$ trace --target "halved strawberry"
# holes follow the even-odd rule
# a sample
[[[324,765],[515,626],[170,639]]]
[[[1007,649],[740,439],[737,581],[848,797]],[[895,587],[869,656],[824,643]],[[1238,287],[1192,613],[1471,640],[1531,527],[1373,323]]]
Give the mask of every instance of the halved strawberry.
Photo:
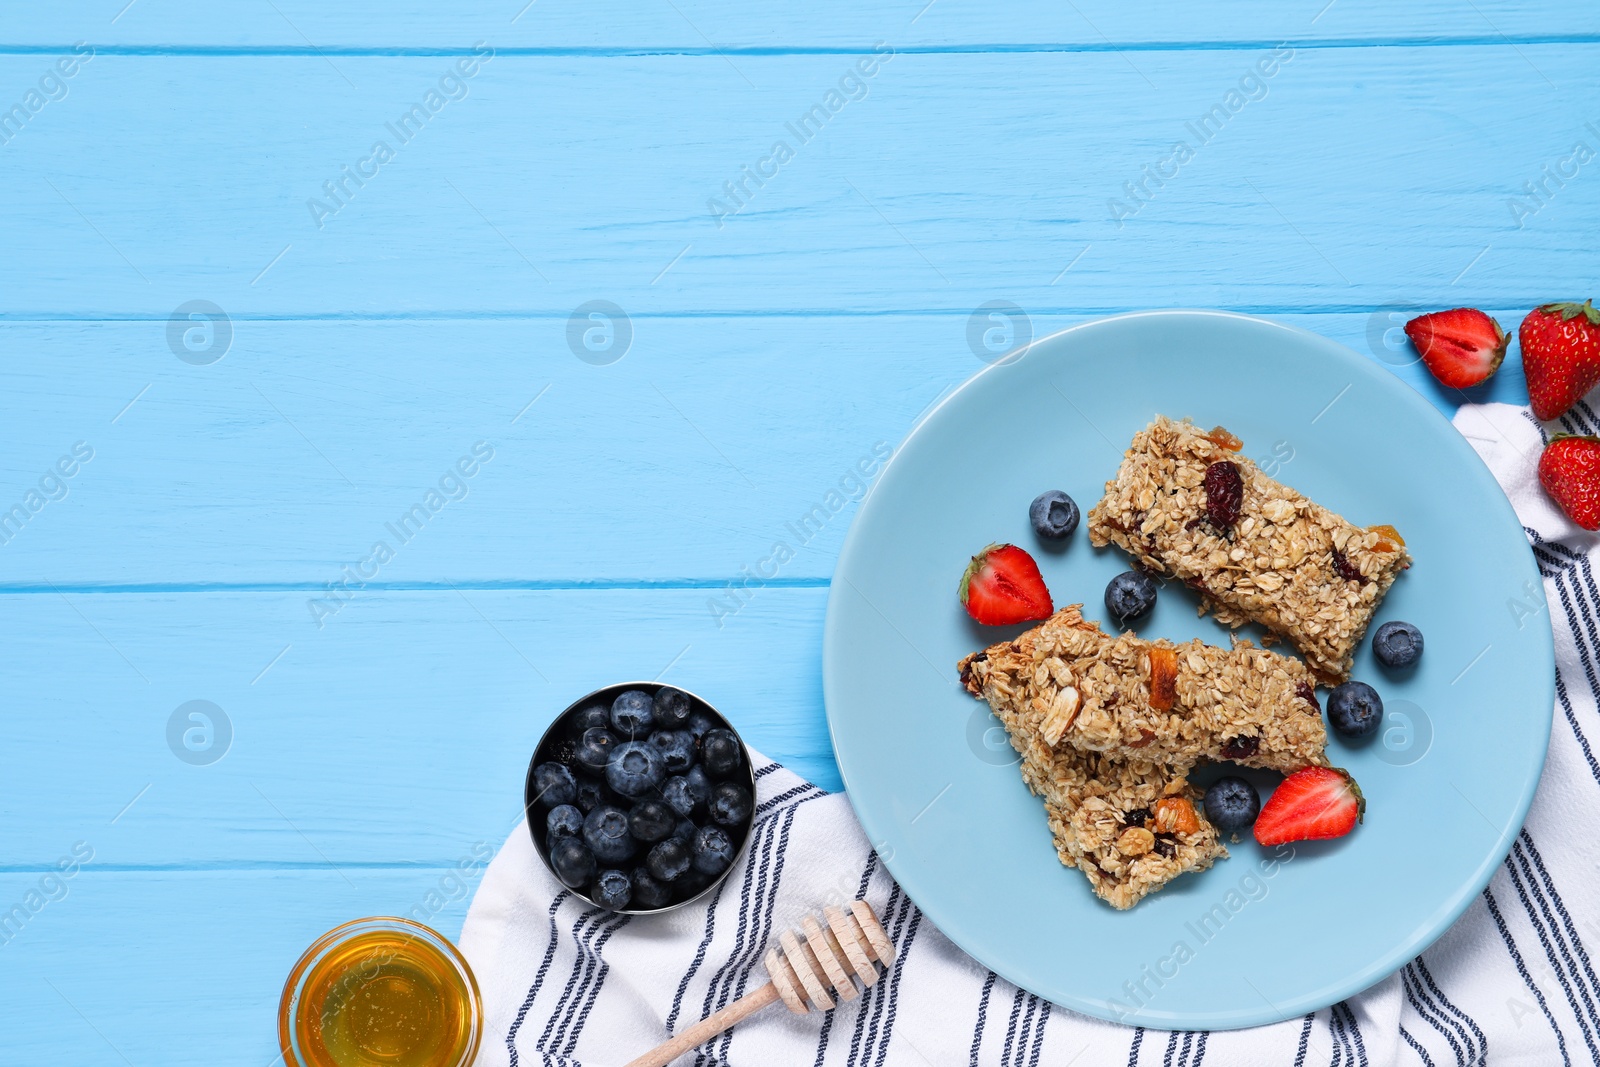
[[[1359,788],[1347,772],[1339,768],[1308,767],[1294,773],[1283,781],[1261,809],[1254,826],[1254,835],[1259,844],[1269,846],[1295,841],[1337,838],[1347,834],[1364,815],[1365,801]]]
[[[1600,381],[1600,313],[1590,300],[1583,303],[1555,303],[1536,308],[1527,315],[1519,327],[1519,337],[1532,411],[1541,420],[1554,419],[1565,413]]]
[[[1573,521],[1586,530],[1600,530],[1600,439],[1593,436],[1557,435],[1547,445],[1538,462],[1538,473],[1541,484],[1547,493]]]
[[[1453,388],[1462,389],[1481,383],[1497,370],[1504,358],[1509,338],[1495,319],[1476,309],[1460,308],[1423,315],[1407,322],[1403,330],[1413,342],[1431,373],[1443,384]]]
[[[1053,613],[1051,597],[1036,563],[1026,551],[1010,544],[991,544],[973,558],[962,577],[959,589],[960,601],[974,620],[985,625],[1001,625],[1045,619]]]

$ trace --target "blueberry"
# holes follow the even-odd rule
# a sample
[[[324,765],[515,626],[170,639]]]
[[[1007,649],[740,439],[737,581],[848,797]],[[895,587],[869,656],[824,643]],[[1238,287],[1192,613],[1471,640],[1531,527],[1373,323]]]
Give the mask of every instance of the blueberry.
[[[1420,656],[1424,648],[1423,636],[1418,628],[1412,624],[1400,620],[1383,623],[1376,631],[1373,640],[1373,650],[1377,659],[1387,667],[1396,668],[1412,665]]]
[[[1059,540],[1069,537],[1079,525],[1080,516],[1078,507],[1073,499],[1065,493],[1057,490],[1051,490],[1040,495],[1030,504],[1029,513],[1030,521],[1035,531],[1040,537],[1050,540]]]
[[[724,782],[714,787],[709,806],[709,813],[712,821],[723,826],[735,828],[742,827],[750,817],[753,805],[750,793],[745,787],[736,784]]]
[[[629,813],[629,824],[630,832],[637,841],[648,843],[661,840],[671,835],[676,822],[675,813],[662,800],[646,799],[637,803]]]
[[[689,850],[692,864],[696,870],[709,875],[719,874],[729,866],[733,859],[733,846],[727,834],[720,827],[707,825],[699,828],[690,843]]]
[[[608,728],[610,721],[608,712],[603,706],[593,705],[579,710],[573,715],[569,725],[569,732],[574,740],[580,739],[585,731],[591,728]]]
[[[646,868],[638,867],[632,870],[629,877],[632,884],[632,897],[635,904],[642,908],[660,908],[669,903],[672,895],[672,886],[655,879]]]
[[[709,798],[710,791],[708,786],[697,788],[696,783],[685,774],[668,778],[661,788],[661,796],[665,803],[679,816],[689,818],[702,813]],[[690,771],[699,771],[698,766]]]
[[[582,834],[584,842],[599,861],[610,864],[625,862],[633,856],[636,848],[635,843],[629,832],[628,816],[619,808],[607,805],[595,808],[585,818]]]
[[[1154,607],[1158,590],[1157,583],[1147,573],[1129,570],[1116,575],[1105,588],[1105,606],[1117,620],[1119,626],[1126,627],[1129,622],[1145,615]]]
[[[686,845],[691,840],[698,827],[693,821],[687,818],[678,818],[669,837],[682,841]]]
[[[552,744],[549,754],[549,760],[569,768],[573,765],[576,747],[576,740],[568,738],[558,738]]]
[[[549,807],[571,804],[576,798],[576,780],[569,769],[559,763],[538,764],[534,769],[535,803]]]
[[[655,694],[653,702],[653,712],[657,724],[667,729],[680,729],[688,724],[692,711],[692,702],[690,697],[682,691],[671,687],[663,687]]]
[[[687,731],[679,730],[658,730],[650,735],[650,740],[664,760],[666,769],[669,774],[680,774],[688,770],[695,760],[695,748],[693,739]]]
[[[1327,709],[1329,722],[1338,733],[1347,737],[1356,738],[1363,737],[1378,729],[1383,713],[1383,703],[1378,693],[1367,683],[1352,681],[1339,686],[1333,690],[1328,699]]]
[[[550,850],[550,863],[558,879],[569,888],[580,888],[589,882],[595,875],[597,868],[595,857],[582,841],[576,838],[560,838]]]
[[[627,874],[619,870],[608,869],[600,872],[590,894],[594,902],[601,907],[618,912],[627,907],[632,897],[632,884]]]
[[[690,849],[688,844],[675,838],[670,838],[653,846],[646,857],[646,867],[651,875],[656,879],[663,882],[673,882],[687,871],[691,865]]]
[[[1253,824],[1260,810],[1259,797],[1254,787],[1245,779],[1231,776],[1219,779],[1208,788],[1204,797],[1204,807],[1206,816],[1219,831],[1230,834],[1242,832]]]
[[[726,778],[737,772],[742,762],[742,746],[738,739],[730,730],[714,729],[706,734],[701,744],[701,761],[707,774],[715,778]]]
[[[612,752],[618,743],[616,737],[603,728],[593,727],[584,731],[574,752],[574,759],[580,769],[597,776],[603,776]]]
[[[691,867],[688,871],[679,878],[674,885],[675,890],[680,900],[687,900],[697,895],[714,881],[714,876],[700,871]]]
[[[584,814],[573,804],[562,804],[551,809],[546,816],[547,840],[552,841],[557,838],[565,837],[574,838],[580,836],[584,821]]]
[[[702,712],[693,712],[688,719],[687,729],[697,746],[702,742],[705,735],[716,728],[716,723],[711,717]]]
[[[647,736],[654,724],[653,701],[650,695],[638,690],[628,690],[619,695],[613,703],[610,717],[612,728],[619,737],[631,740]]]
[[[616,797],[603,782],[585,778],[578,781],[575,805],[586,815],[597,807],[615,803]]]
[[[640,798],[656,789],[666,777],[665,764],[658,750],[645,741],[628,741],[617,745],[606,768],[606,782],[617,793],[630,798]]]

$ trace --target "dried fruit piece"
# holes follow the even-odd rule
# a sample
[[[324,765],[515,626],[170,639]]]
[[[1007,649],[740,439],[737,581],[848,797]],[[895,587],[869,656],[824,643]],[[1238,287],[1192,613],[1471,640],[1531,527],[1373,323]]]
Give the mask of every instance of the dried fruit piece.
[[[1237,452],[1241,450],[1243,445],[1242,440],[1220,425],[1213,428],[1206,437],[1218,446],[1230,452]]]
[[[1167,832],[1190,833],[1198,832],[1201,828],[1201,822],[1190,800],[1182,796],[1164,797],[1156,802],[1155,819],[1158,829]]]
[[[1241,760],[1254,757],[1258,753],[1260,746],[1260,737],[1245,735],[1233,738],[1226,742],[1222,749],[1223,757],[1230,760]]]
[[[1172,858],[1176,853],[1176,838],[1169,834],[1157,834],[1155,840],[1154,851],[1164,858]]]
[[[1352,563],[1344,553],[1335,547],[1331,551],[1333,567],[1340,578],[1347,581],[1355,581],[1365,583],[1367,580],[1356,565]]]
[[[1149,649],[1147,653],[1149,676],[1148,682],[1149,696],[1148,702],[1152,709],[1163,711],[1170,710],[1176,701],[1176,682],[1178,667],[1176,649],[1157,646]]]
[[[1297,683],[1296,694],[1302,699],[1308,702],[1315,711],[1320,715],[1321,708],[1316,696],[1314,687],[1308,683],[1304,681]]]
[[[962,663],[959,676],[960,684],[975,695],[979,692],[972,684],[972,668],[979,663],[985,662],[988,658],[988,650],[983,650],[970,657]]]
[[[1380,539],[1374,546],[1373,551],[1392,552],[1404,547],[1406,542],[1394,526],[1387,524],[1380,524],[1368,527],[1368,531],[1380,534]]]
[[[1243,503],[1243,481],[1238,467],[1230,461],[1222,460],[1210,464],[1204,473],[1203,484],[1206,495],[1207,517],[1214,527],[1223,530],[1230,528],[1237,520]]]
[[[1124,814],[1123,823],[1124,827],[1143,826],[1152,817],[1149,808],[1133,808]]]

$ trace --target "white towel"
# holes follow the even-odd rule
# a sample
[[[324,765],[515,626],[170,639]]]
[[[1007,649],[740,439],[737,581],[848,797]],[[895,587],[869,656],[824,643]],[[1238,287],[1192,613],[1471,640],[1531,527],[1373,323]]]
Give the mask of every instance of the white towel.
[[[900,955],[884,979],[862,997],[825,1014],[794,1015],[776,1005],[678,1062],[684,1065],[859,1067],[1137,1065],[1169,1067],[1280,1065],[1600,1064],[1600,982],[1590,953],[1600,951],[1600,723],[1600,583],[1591,569],[1596,537],[1577,528],[1544,498],[1534,470],[1543,439],[1540,426],[1524,408],[1493,404],[1463,407],[1454,421],[1497,476],[1524,523],[1544,576],[1543,589],[1528,590],[1529,625],[1554,624],[1559,682],[1550,757],[1525,829],[1488,889],[1433,947],[1398,973],[1339,1005],[1275,1025],[1230,1032],[1168,1032],[1115,1026],[1042,1001],[997,977],[946,940],[884,873],[843,795],[828,794],[758,755],[758,821],[742,863],[707,902],[648,919],[617,916],[578,903],[546,872],[521,825],[490,864],[459,939],[483,990],[487,1030],[479,1065],[621,1065],[767,980],[759,960],[773,937],[822,904],[863,896],[879,913]],[[1600,418],[1584,404],[1562,422],[1571,431],[1592,433]]]

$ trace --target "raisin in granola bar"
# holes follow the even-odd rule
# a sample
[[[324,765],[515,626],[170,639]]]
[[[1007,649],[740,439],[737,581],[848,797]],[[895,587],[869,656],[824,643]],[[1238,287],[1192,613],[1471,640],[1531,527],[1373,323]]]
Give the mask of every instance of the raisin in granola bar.
[[[1015,639],[967,656],[960,664],[962,684],[1005,718],[1004,709],[1013,709],[1045,745],[1098,753],[1114,759],[1151,762],[1184,771],[1200,762],[1226,760],[1287,773],[1325,762],[1326,735],[1310,672],[1300,660],[1242,643],[1228,650],[1196,642],[1145,641],[1131,634],[1111,637],[1080,615],[1081,605],[1071,605]]]
[[[1381,599],[1411,559],[1398,532],[1388,526],[1358,527],[1271,478],[1239,452],[1239,440],[1220,428],[1209,432],[1160,416],[1135,436],[1103,498],[1089,513],[1089,536],[1093,545],[1117,544],[1150,572],[1179,578],[1197,590],[1220,622],[1235,627],[1254,621],[1295,645],[1324,684],[1337,685],[1348,679],[1353,655]]]

